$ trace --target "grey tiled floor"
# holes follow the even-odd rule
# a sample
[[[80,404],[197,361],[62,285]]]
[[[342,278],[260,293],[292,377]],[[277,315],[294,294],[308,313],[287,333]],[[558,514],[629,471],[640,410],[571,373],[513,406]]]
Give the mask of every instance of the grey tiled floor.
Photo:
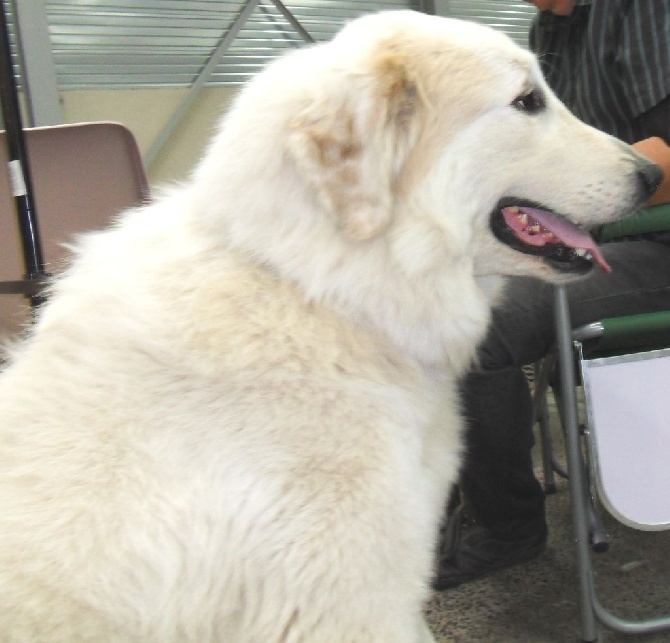
[[[550,533],[547,550],[537,559],[454,589],[434,594],[427,607],[428,620],[438,642],[478,642],[505,643],[509,642],[558,643],[581,640],[579,622],[578,584],[567,482],[559,478],[557,494],[547,497],[547,517]],[[635,619],[670,615],[670,532],[643,532],[630,529],[604,514],[605,525],[610,539],[609,552],[594,555],[596,581],[601,602],[619,616]],[[646,636],[625,636],[600,627],[600,640],[604,643],[643,641],[649,643],[670,642],[670,631]],[[562,440],[556,439],[555,443],[559,448]],[[558,426],[555,417],[551,426]]]

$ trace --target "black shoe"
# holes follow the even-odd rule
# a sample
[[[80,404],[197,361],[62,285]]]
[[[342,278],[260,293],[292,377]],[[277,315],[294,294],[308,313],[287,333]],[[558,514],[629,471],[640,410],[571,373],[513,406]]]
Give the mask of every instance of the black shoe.
[[[538,556],[545,549],[547,538],[547,528],[544,522],[532,523],[532,535],[526,535],[529,531],[529,524],[519,525],[519,535],[506,538],[479,525],[469,517],[461,504],[448,519],[442,537],[437,574],[433,581],[433,589],[444,590],[481,577],[503,568],[528,561]]]

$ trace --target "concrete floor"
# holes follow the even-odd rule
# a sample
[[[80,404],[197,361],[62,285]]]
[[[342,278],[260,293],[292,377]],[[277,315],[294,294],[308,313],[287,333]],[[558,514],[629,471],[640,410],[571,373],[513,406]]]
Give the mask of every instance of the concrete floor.
[[[549,527],[549,539],[546,551],[538,558],[528,563],[498,572],[486,578],[449,590],[434,594],[427,607],[428,619],[438,643],[469,642],[506,643],[510,642],[553,643],[580,641],[579,591],[567,480],[558,479],[558,492],[547,498],[547,519]],[[670,532],[642,532],[625,527],[604,513],[603,517],[610,542],[609,552],[593,555],[598,595],[603,605],[620,617],[635,619],[670,615]],[[600,626],[600,642],[607,643],[643,641],[647,643],[670,642],[670,631],[643,636],[621,635]],[[556,449],[562,446],[562,440],[555,439]],[[542,479],[541,467],[536,469],[538,478]],[[554,416],[551,427],[559,426]]]

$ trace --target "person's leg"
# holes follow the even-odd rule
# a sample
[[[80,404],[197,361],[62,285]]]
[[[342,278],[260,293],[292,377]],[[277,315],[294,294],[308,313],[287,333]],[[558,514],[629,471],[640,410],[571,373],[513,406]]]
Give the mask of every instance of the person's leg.
[[[459,481],[460,504],[448,516],[438,554],[439,564],[433,584],[435,589],[442,590],[476,578],[506,566],[528,560],[542,551],[546,541],[546,526],[544,516],[544,493],[534,474],[531,457],[533,442],[531,394],[526,377],[521,368],[530,353],[538,358],[547,352],[552,342],[551,305],[553,292],[551,287],[533,279],[514,279],[509,284],[505,305],[494,312],[493,320],[486,339],[479,349],[479,365],[464,378],[461,388],[461,403],[467,426],[465,458]],[[526,325],[524,321],[537,318],[538,323]]]
[[[544,530],[544,492],[534,475],[531,453],[534,444],[531,394],[526,376],[519,367],[510,367],[494,371],[472,372],[464,382],[462,402],[469,426],[473,428],[467,433],[467,449],[459,483],[460,491],[469,515],[483,526],[504,535],[520,538],[536,535]]]
[[[542,550],[546,534],[544,519],[544,494],[533,473],[531,457],[533,442],[530,391],[521,367],[542,358],[554,343],[553,287],[531,279],[513,279],[509,286],[505,303],[495,311],[490,331],[479,351],[479,365],[463,382],[463,410],[468,423],[467,452],[460,483],[463,506],[448,520],[435,587],[443,589],[528,558]],[[605,317],[670,308],[670,248],[653,242],[626,242],[606,245],[603,252],[613,268],[612,276],[599,272],[569,287],[571,314],[575,326]]]

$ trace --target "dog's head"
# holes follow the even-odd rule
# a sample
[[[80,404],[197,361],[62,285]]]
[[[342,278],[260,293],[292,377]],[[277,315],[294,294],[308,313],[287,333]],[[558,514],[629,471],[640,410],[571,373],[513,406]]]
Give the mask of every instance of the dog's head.
[[[620,218],[644,202],[660,182],[660,170],[624,144],[581,123],[563,107],[543,81],[536,60],[503,35],[477,25],[406,12],[368,16],[349,25],[322,52],[311,51],[314,66],[324,65],[318,91],[291,118],[288,151],[343,235],[362,243],[397,227],[408,233],[411,221],[433,231],[427,247],[421,248],[418,230],[398,245],[416,244],[425,264],[428,254],[442,252],[436,234],[455,246],[448,252],[466,252],[465,243],[475,257],[475,269],[481,273],[530,274],[553,280],[589,271],[593,261],[607,268],[589,234],[582,229]]]
[[[402,11],[369,15],[349,23],[331,42],[295,51],[269,66],[242,93],[200,169],[200,188],[193,193],[216,226],[224,214],[228,240],[301,286],[309,298],[329,300],[359,318],[371,320],[427,360],[444,344],[453,353],[464,332],[476,340],[486,325],[491,299],[499,289],[499,275],[522,274],[558,281],[589,271],[594,259],[603,263],[584,228],[623,217],[644,202],[660,179],[660,170],[620,142],[576,120],[554,96],[542,78],[536,59],[502,34],[477,24]],[[436,328],[436,320],[447,318],[454,328]]]

